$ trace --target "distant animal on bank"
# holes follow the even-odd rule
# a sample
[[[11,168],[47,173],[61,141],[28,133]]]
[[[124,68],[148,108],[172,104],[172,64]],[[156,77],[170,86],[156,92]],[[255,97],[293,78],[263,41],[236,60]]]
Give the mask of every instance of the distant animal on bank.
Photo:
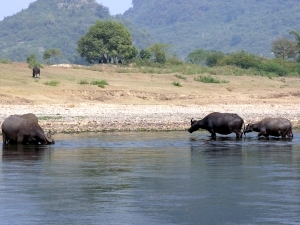
[[[253,132],[251,131],[259,132],[257,137],[263,136],[267,138],[270,136],[274,136],[277,137],[281,136],[283,138],[287,137],[292,139],[293,135],[292,130],[292,125],[290,121],[288,119],[284,118],[264,118],[264,119],[256,123],[251,123],[247,125],[244,131],[244,133]]]
[[[38,118],[32,113],[21,115],[11,115],[6,118],[3,122],[1,127],[2,131],[3,141],[3,145],[10,144],[54,144],[55,142],[50,133],[46,134],[44,132],[38,123]]]
[[[231,133],[235,133],[237,138],[241,138],[243,134],[241,130],[244,123],[244,121],[239,115],[231,113],[224,113],[214,112],[207,115],[207,116],[200,120],[195,120],[191,119],[191,127],[187,130],[191,133],[198,130],[199,128],[204,129],[210,132],[211,136],[214,140],[216,137],[216,133],[226,135]]]
[[[103,56],[103,58],[102,56],[99,60],[99,63],[102,64],[102,63],[105,64],[108,62],[107,58]]]
[[[33,67],[32,72],[33,70],[33,77],[36,78],[38,77],[38,74],[40,79],[40,68],[36,67]]]

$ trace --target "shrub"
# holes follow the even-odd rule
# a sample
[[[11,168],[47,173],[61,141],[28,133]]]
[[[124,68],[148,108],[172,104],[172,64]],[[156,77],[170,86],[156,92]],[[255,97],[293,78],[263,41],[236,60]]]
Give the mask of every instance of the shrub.
[[[184,65],[185,62],[179,59],[175,56],[172,57],[168,59],[167,58],[166,64],[170,65],[174,65],[179,66]]]
[[[267,61],[267,62],[262,65],[261,64],[261,69],[267,72],[275,73],[276,74],[279,76],[283,76],[287,74],[288,72],[288,70],[278,63],[277,63],[273,61]]]
[[[106,80],[96,80],[94,81],[93,81],[89,84],[94,85],[96,85],[101,88],[105,88],[105,86],[109,84],[108,83]]]
[[[261,60],[259,57],[252,54],[247,53],[243,51],[239,52],[238,52],[230,54],[222,59],[220,62],[221,65],[234,65],[244,69],[253,68],[259,68],[261,65]]]
[[[206,83],[228,83],[230,82],[226,80],[222,80],[222,81],[218,79],[214,78],[211,76],[198,76],[200,77],[193,79],[196,81]]]
[[[172,83],[174,86],[181,87],[183,86],[178,82],[173,81],[175,82]]]
[[[56,86],[60,83],[57,81],[48,81],[43,84],[47,85],[52,86]]]
[[[207,56],[206,61],[206,65],[210,67],[216,66],[220,60],[221,61],[224,57],[224,53],[217,51],[210,51],[208,55]]]
[[[194,64],[203,65],[205,65],[211,67],[215,66],[224,56],[224,53],[217,51],[211,50],[197,49],[189,54],[187,57],[187,62]]]
[[[86,85],[90,83],[86,80],[81,80],[77,83],[79,84],[84,85]]]

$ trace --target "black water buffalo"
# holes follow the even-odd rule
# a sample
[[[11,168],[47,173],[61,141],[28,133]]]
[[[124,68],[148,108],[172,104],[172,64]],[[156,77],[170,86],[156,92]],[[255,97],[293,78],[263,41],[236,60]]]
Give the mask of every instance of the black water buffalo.
[[[6,118],[3,122],[1,128],[2,128],[3,144],[53,144],[56,142],[52,138],[50,133],[46,134],[44,132],[38,123],[38,118],[34,114],[30,113],[29,114],[19,115],[12,115]]]
[[[239,116],[237,114],[213,112],[208,115],[202,119],[200,120],[195,120],[191,119],[191,127],[187,130],[191,133],[201,128],[202,129],[208,130],[211,134],[211,138],[216,138],[216,133],[222,134],[225,135],[229,134],[233,132],[235,133],[237,138],[241,138],[243,134],[241,130],[244,123],[243,119]]]
[[[33,77],[36,78],[38,77],[38,74],[40,78],[40,68],[36,67],[33,67]]]
[[[244,129],[244,133],[253,132],[251,131],[259,132],[257,137],[264,136],[267,138],[270,136],[274,136],[278,137],[280,136],[283,138],[287,137],[292,138],[293,136],[292,129],[292,125],[290,121],[288,119],[284,118],[265,118],[259,122],[250,124],[247,125],[245,131]]]

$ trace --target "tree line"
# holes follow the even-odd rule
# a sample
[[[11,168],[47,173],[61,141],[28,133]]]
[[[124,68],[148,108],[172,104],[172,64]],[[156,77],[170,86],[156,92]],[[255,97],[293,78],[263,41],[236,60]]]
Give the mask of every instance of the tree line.
[[[128,64],[132,62],[141,65],[155,66],[159,65],[163,65],[167,62],[171,62],[177,64],[187,63],[210,67],[218,66],[231,65],[239,67],[243,69],[256,69],[257,71],[274,73],[280,76],[286,75],[290,73],[300,75],[300,34],[296,31],[289,32],[294,38],[294,40],[283,37],[278,38],[273,41],[271,51],[274,55],[274,58],[270,59],[262,57],[243,51],[235,52],[228,54],[219,51],[211,50],[197,49],[190,53],[184,61],[177,58],[171,51],[172,47],[170,44],[156,43],[140,51],[134,46],[132,36],[126,27],[120,22],[108,20],[109,21],[98,21],[88,29],[88,31],[78,41],[77,51],[89,64],[102,63],[117,63]],[[50,49],[45,51],[43,58],[50,64],[62,54],[58,49]],[[26,59],[29,64],[35,65],[36,61],[32,55]]]

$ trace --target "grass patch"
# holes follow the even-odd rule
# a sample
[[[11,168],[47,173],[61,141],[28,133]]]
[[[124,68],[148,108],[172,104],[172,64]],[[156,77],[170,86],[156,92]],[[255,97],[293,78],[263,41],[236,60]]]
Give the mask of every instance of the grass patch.
[[[90,83],[86,80],[81,80],[77,83],[81,85],[86,85]]]
[[[172,83],[174,86],[181,87],[183,86],[178,82],[175,81]]]
[[[222,80],[215,78],[214,78],[211,76],[200,76],[194,79],[194,80],[199,82],[208,83],[228,83],[230,82],[226,80]]]
[[[0,63],[5,64],[11,64],[12,62],[8,59],[0,59]]]
[[[119,73],[128,73],[132,72],[128,69],[123,68],[120,68],[116,69],[116,72]]]
[[[106,80],[95,80],[90,83],[92,85],[96,85],[101,88],[105,88],[105,86],[109,84],[108,83]]]
[[[44,83],[45,85],[52,86],[57,86],[60,82],[52,80],[53,81],[48,81]]]
[[[62,116],[42,116],[37,118],[40,120],[57,120],[62,119]]]

